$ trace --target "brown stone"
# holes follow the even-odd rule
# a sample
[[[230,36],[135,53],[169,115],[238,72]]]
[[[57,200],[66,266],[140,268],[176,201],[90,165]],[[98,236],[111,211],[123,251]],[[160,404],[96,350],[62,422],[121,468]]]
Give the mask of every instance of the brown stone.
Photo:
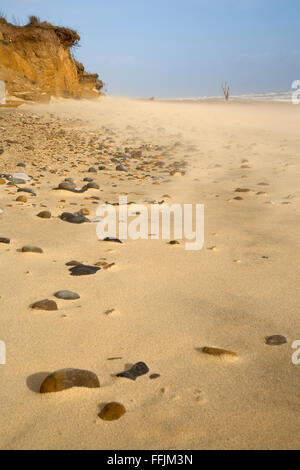
[[[38,212],[37,217],[45,219],[50,219],[51,217],[51,213],[48,211],[43,211],[39,213]]]
[[[210,355],[219,357],[226,356],[236,357],[236,358],[238,357],[237,353],[227,350],[218,348],[208,347],[204,347],[202,350],[203,353]]]
[[[54,372],[48,376],[46,378],[43,382],[40,387],[40,393],[46,393],[57,392],[69,389],[73,387],[99,388],[100,384],[99,380],[96,374],[90,371],[72,368],[68,368],[66,369],[62,369]]]
[[[58,308],[56,302],[52,300],[46,299],[39,301],[32,304],[31,308],[36,310],[40,310],[53,311],[58,310]]]
[[[6,184],[6,180],[4,178],[0,178],[0,185]]]
[[[99,414],[98,416],[103,420],[107,421],[111,421],[120,419],[122,415],[123,415],[127,412],[126,411],[125,407],[121,404],[116,402],[113,402],[106,404]]]
[[[24,196],[18,196],[16,199],[17,203],[18,202],[26,203],[27,202],[27,198]]]

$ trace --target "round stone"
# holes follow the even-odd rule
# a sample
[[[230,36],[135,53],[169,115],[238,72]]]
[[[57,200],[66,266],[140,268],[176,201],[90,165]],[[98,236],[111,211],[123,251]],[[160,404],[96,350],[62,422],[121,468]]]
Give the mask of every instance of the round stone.
[[[46,393],[57,392],[76,387],[99,388],[100,384],[99,380],[96,374],[90,371],[72,368],[68,368],[66,369],[62,369],[54,372],[48,376],[46,378],[43,382],[40,387],[40,393]]]
[[[68,300],[75,300],[80,298],[80,297],[77,293],[70,291],[66,290],[62,290],[55,293],[54,296],[59,299]]]
[[[50,219],[51,217],[51,212],[47,211],[41,211],[41,212],[37,214],[37,217],[45,219]]]
[[[266,338],[266,341],[265,341],[267,345],[274,346],[282,345],[287,343],[287,338],[281,335],[274,335]]]
[[[107,404],[106,404],[99,414],[98,416],[103,420],[108,421],[112,421],[120,419],[126,412],[126,411],[125,407],[121,404],[117,402],[112,402]]]

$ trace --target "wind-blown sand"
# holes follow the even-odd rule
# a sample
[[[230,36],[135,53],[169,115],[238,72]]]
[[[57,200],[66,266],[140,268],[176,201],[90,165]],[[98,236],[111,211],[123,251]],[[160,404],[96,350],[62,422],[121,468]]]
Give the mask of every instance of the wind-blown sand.
[[[292,342],[300,338],[299,294],[300,170],[300,107],[289,104],[259,103],[164,103],[104,98],[96,102],[57,101],[48,106],[23,107],[15,111],[1,111],[1,138],[5,152],[0,157],[0,173],[24,172],[37,178],[35,189],[37,196],[16,192],[16,188],[0,184],[0,237],[10,237],[10,245],[0,244],[0,340],[6,341],[7,365],[0,365],[0,445],[2,449],[292,449],[299,448],[300,431],[299,367],[292,363]],[[203,203],[205,207],[205,245],[201,251],[185,251],[183,243],[172,247],[164,240],[127,240],[121,245],[97,240],[95,223],[78,225],[63,222],[56,217],[65,211],[74,212],[84,207],[95,217],[97,206],[91,196],[98,196],[101,202],[117,202],[119,194],[125,192],[133,202],[164,200],[169,203]],[[89,167],[99,168],[99,160],[108,161],[117,145],[137,148],[144,143],[152,144],[141,161],[160,154],[166,167],[149,166],[129,173],[156,175],[159,179],[129,177],[127,173],[115,171],[115,163],[96,174],[87,173]],[[98,374],[101,389],[75,388],[58,393],[38,394],[40,384],[48,373],[66,367],[87,369]],[[92,265],[102,258],[116,265],[90,276],[71,277],[65,264],[72,259]],[[81,194],[52,190],[67,177],[72,177],[80,188],[88,175],[101,187]],[[145,362],[152,373],[161,375],[150,381],[148,373],[134,381],[114,376],[139,360]],[[122,403],[128,412],[118,421],[106,422],[97,417],[103,405],[113,400]],[[239,354],[237,361],[227,361],[203,354],[203,346],[229,349]],[[56,300],[59,310],[52,312],[31,310],[31,303],[47,298]],[[174,161],[187,161],[184,176],[172,176],[163,170]],[[81,298],[73,301],[58,300],[52,295],[62,288],[77,292]],[[288,343],[280,346],[266,346],[265,337],[275,334],[285,335]],[[43,248],[44,254],[20,253],[19,249],[28,243]],[[93,137],[112,146],[100,152],[88,141]],[[51,210],[52,218],[48,220],[35,217],[42,210]],[[27,203],[15,202],[18,195],[27,196]],[[249,188],[250,192],[237,194],[236,188]],[[15,167],[19,161],[27,164],[26,168]],[[19,144],[7,143],[6,139],[15,139]],[[32,142],[33,150],[23,150]],[[140,161],[129,164],[135,169]],[[50,136],[56,134],[54,146]]]

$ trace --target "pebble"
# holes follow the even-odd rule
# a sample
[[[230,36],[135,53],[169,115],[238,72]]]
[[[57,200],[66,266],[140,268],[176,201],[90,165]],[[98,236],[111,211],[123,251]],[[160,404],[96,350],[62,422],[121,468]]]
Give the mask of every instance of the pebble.
[[[149,376],[149,379],[156,379],[160,377],[160,374],[156,373],[152,374]]]
[[[19,196],[16,198],[16,202],[20,202],[25,203],[27,202],[27,198],[24,196]]]
[[[0,178],[0,185],[6,184],[6,180],[4,178]]]
[[[99,380],[96,374],[90,371],[72,368],[66,368],[54,372],[46,377],[40,387],[40,393],[46,393],[57,392],[76,387],[99,388],[100,384]]]
[[[0,238],[0,243],[9,244],[10,243],[10,239],[9,238],[1,237]]]
[[[30,181],[31,180],[31,176],[30,178],[27,174],[20,172],[16,172],[18,173],[15,173],[11,176],[15,179],[20,179],[26,182],[26,181]]]
[[[54,294],[55,297],[60,299],[67,300],[75,300],[80,298],[80,296],[76,293],[71,291],[65,290],[61,290],[63,291],[59,291]]]
[[[124,377],[132,380],[136,380],[137,377],[147,374],[149,370],[148,366],[143,362],[139,362],[134,365],[128,370],[117,374],[116,376],[119,377]]]
[[[54,311],[58,310],[58,308],[56,302],[52,300],[46,299],[39,301],[31,305],[31,308],[37,310]]]
[[[112,421],[120,419],[126,412],[126,411],[125,407],[121,404],[117,402],[112,402],[107,404],[106,404],[99,414],[98,416],[103,420],[108,421]]]
[[[123,165],[119,164],[121,165],[117,165],[116,168],[117,171],[121,171],[128,172],[128,168],[127,168]]]
[[[81,224],[86,222],[90,222],[91,221],[87,218],[81,215],[74,214],[67,212],[65,212],[60,215],[60,219],[67,222],[75,224]]]
[[[167,244],[174,245],[178,245],[181,243],[176,240],[172,240]]]
[[[281,335],[272,335],[274,336],[267,337],[265,342],[266,342],[267,345],[273,346],[282,345],[287,343],[287,338]]]
[[[37,217],[45,219],[50,219],[51,217],[51,212],[47,211],[41,211],[43,212],[39,212],[37,215]]]
[[[21,250],[23,252],[39,253],[43,253],[43,250],[41,248],[31,245],[25,245],[27,246],[23,246]]]
[[[80,264],[82,265],[78,265],[71,268],[69,270],[72,276],[93,275],[91,274],[94,274],[102,268],[99,267],[86,265]]]
[[[244,193],[252,191],[250,190],[252,189],[244,188],[238,188],[234,191],[237,192]]]
[[[112,237],[107,237],[103,239],[103,241],[108,242],[113,242],[122,244],[123,243],[120,239]]]
[[[36,196],[36,194],[34,190],[30,188],[26,188],[26,187],[24,188],[18,188],[17,192],[24,192],[34,195],[32,196]]]
[[[206,354],[215,356],[220,357],[225,356],[238,357],[237,353],[227,350],[218,348],[208,347],[203,347],[202,352]]]

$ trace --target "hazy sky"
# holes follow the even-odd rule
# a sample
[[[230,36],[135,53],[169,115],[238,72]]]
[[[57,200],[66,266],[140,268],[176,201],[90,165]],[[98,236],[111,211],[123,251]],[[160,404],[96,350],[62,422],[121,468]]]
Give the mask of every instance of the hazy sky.
[[[23,24],[30,13],[54,23],[77,29],[81,36],[81,47],[75,52],[76,58],[84,63],[89,72],[98,72],[106,84],[108,93],[112,95],[139,97],[191,97],[220,94],[220,83],[226,80],[230,82],[232,93],[239,93],[289,90],[293,80],[300,79],[300,0],[71,0],[0,0],[0,9],[10,20],[13,14]]]

